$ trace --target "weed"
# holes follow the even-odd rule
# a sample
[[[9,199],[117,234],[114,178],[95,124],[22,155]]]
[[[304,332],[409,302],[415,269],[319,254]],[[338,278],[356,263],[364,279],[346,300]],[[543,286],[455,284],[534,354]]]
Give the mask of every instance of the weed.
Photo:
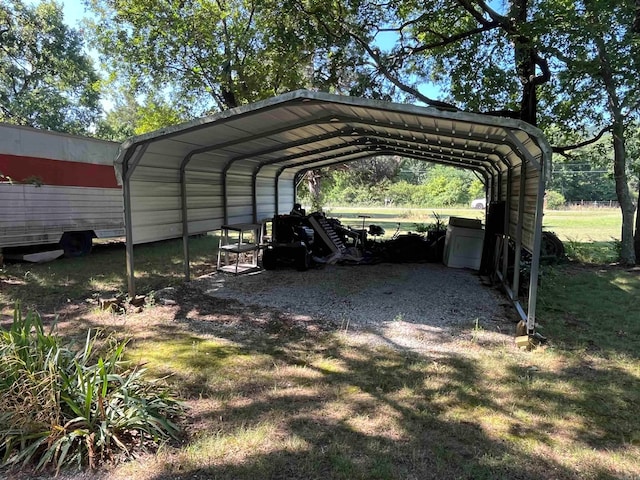
[[[610,241],[596,242],[582,242],[572,238],[564,240],[567,257],[573,261],[586,264],[604,264],[614,262],[618,260],[620,254],[618,245],[621,243],[614,238]]]
[[[615,259],[617,262],[620,258],[622,253],[622,241],[619,239],[615,238],[611,238],[611,242],[613,246],[613,252],[614,250],[616,256]]]
[[[479,338],[480,334],[482,333],[483,329],[480,325],[480,319],[476,316],[474,323],[474,325],[472,335],[472,341],[476,342]]]
[[[102,296],[115,296],[116,293],[126,291],[127,281],[124,244],[118,243],[102,245],[96,245],[90,256],[81,258],[66,258],[43,264],[26,264],[18,263],[5,265],[3,271],[3,282],[0,291],[0,309],[10,309],[15,301],[20,301],[27,309],[55,311],[65,304],[67,299],[74,301],[89,298],[98,293]],[[182,255],[183,255],[181,240],[169,240],[135,248],[137,285],[140,292],[147,292],[178,284],[183,281]],[[210,273],[215,267],[215,256],[217,251],[218,237],[210,235],[205,235],[190,239],[189,246],[191,253],[191,271],[194,276]]]
[[[133,368],[121,360],[127,342],[112,342],[102,356],[95,357],[97,337],[88,332],[83,348],[77,353],[71,350],[51,331],[46,333],[40,317],[31,311],[24,317],[17,306],[10,329],[0,329],[0,450],[3,454],[2,465],[21,465],[32,464],[39,470],[51,465],[58,471],[62,467],[70,465],[96,467],[102,462],[113,459],[118,452],[129,457],[135,449],[146,450],[158,441],[177,435],[178,427],[170,420],[181,412],[180,404],[172,399],[164,388],[144,380],[144,369]]]
[[[342,314],[341,319],[340,331],[347,333],[349,328],[350,320],[349,316],[343,315]]]
[[[550,346],[530,352],[517,351],[510,340],[480,345],[454,337],[430,351],[417,354],[350,340],[349,316],[345,312],[336,334],[298,334],[289,329],[262,329],[255,307],[233,312],[218,312],[197,296],[175,310],[160,307],[128,319],[127,328],[136,328],[137,340],[127,348],[127,358],[148,362],[149,373],[160,377],[173,373],[167,380],[190,403],[189,430],[192,434],[184,445],[130,462],[109,472],[109,478],[212,478],[229,479],[272,478],[484,478],[559,479],[640,478],[640,425],[637,413],[640,397],[637,340],[640,336],[640,279],[637,274],[610,266],[561,265],[546,266],[538,297],[537,317],[543,321]],[[104,283],[90,287],[117,291],[123,288],[125,276],[112,264],[123,263],[124,253],[117,250],[91,262],[59,261],[53,266],[29,266],[30,276],[21,278],[26,266],[8,265],[0,297],[30,296],[50,307],[61,292],[67,298],[87,298],[95,293],[82,291],[84,270],[92,276],[106,264]],[[611,252],[610,237],[619,231],[619,211],[586,213],[554,211],[545,213],[545,221],[564,241],[568,236],[575,241],[575,250]],[[182,280],[176,243],[139,247],[136,262],[144,263],[140,279],[149,289],[178,283]],[[377,210],[391,233],[400,219],[400,209]],[[202,255],[192,256],[192,266],[205,271],[211,243],[203,243]],[[469,320],[468,327],[478,339],[483,325],[481,318]],[[64,290],[60,283],[72,266],[75,270],[74,283]],[[427,217],[415,208],[415,217],[403,221],[403,229]],[[447,215],[465,216],[465,210],[446,210]],[[363,209],[349,209],[353,219]],[[111,320],[89,316],[87,322]]]

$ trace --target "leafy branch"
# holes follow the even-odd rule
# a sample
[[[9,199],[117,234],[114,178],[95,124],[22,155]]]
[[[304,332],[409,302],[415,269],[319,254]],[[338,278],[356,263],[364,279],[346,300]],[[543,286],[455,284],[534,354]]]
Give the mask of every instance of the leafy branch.
[[[613,130],[613,125],[608,125],[603,128],[593,137],[587,140],[574,144],[563,146],[553,146],[552,149],[553,153],[559,154],[567,158],[571,158],[571,155],[567,153],[567,152],[581,148],[595,143],[601,139],[604,134]]]

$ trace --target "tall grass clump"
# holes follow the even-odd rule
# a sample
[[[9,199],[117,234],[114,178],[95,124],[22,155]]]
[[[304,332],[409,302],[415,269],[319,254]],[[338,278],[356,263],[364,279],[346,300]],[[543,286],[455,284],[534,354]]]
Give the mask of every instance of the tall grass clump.
[[[124,457],[134,456],[136,452],[152,450],[161,441],[176,437],[178,429],[173,421],[181,412],[181,406],[160,384],[144,379],[145,371],[122,360],[126,341],[119,342],[107,339],[100,355],[95,352],[99,337],[88,332],[82,348],[76,353],[52,331],[46,332],[39,314],[31,312],[23,316],[18,306],[15,311],[12,325],[7,329],[0,327],[0,459],[2,467],[34,466],[36,470],[74,466],[96,468],[102,463]]]

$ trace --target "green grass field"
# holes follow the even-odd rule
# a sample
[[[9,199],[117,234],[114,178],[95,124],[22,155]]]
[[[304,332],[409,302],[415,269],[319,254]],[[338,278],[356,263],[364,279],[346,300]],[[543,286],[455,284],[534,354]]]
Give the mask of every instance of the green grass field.
[[[555,233],[564,243],[569,258],[586,263],[610,263],[615,261],[617,257],[615,246],[620,237],[621,217],[619,209],[607,208],[593,208],[589,209],[561,210],[546,210],[543,221],[543,229]],[[382,226],[385,230],[385,238],[390,238],[399,228],[401,233],[418,231],[420,225],[435,223],[438,219],[447,225],[450,216],[484,220],[484,211],[467,208],[440,208],[428,209],[353,207],[329,207],[326,215],[338,217],[343,224],[356,228],[362,228],[362,215],[366,215],[365,225],[374,224]]]
[[[543,223],[543,228],[547,230],[555,232],[563,241],[590,242],[609,242],[613,240],[619,240],[621,233],[621,214],[619,209],[599,208],[594,209],[576,210],[564,210],[560,211],[550,210],[546,211]]]
[[[108,292],[115,295],[126,291],[126,276],[122,244],[107,243],[95,245],[93,254],[87,257],[74,259],[64,259],[40,265],[26,264],[14,264],[7,266],[5,272],[11,272],[16,278],[15,285],[4,285],[0,295],[0,301],[5,308],[17,299],[28,305],[34,298],[44,305],[52,307],[65,302],[67,298],[89,298],[97,292]],[[544,228],[554,232],[562,239],[571,258],[589,263],[608,263],[615,260],[614,239],[619,238],[621,221],[618,209],[601,209],[558,211],[549,210],[545,213]],[[327,215],[337,217],[346,225],[361,229],[362,219],[358,215],[367,215],[365,226],[372,223],[384,226],[386,233],[385,238],[391,237],[400,224],[400,232],[417,231],[417,225],[434,223],[438,217],[446,225],[450,216],[483,219],[485,212],[468,208],[444,209],[422,209],[355,207],[335,207],[327,209]],[[169,285],[179,285],[183,280],[181,240],[173,240],[154,244],[137,246],[134,253],[136,266],[136,282],[140,292],[147,292]],[[190,242],[192,275],[197,276],[212,271],[215,260],[218,239],[215,235],[194,237]]]
[[[434,223],[437,215],[446,224],[451,216],[484,220],[484,211],[467,208],[445,208],[423,209],[410,208],[338,207],[329,207],[326,215],[338,217],[344,224],[360,228],[363,220],[358,215],[367,215],[366,224],[373,223],[383,226],[389,236],[394,232],[399,222],[402,232],[415,231],[417,223]],[[562,240],[581,242],[606,242],[620,238],[621,218],[620,210],[611,208],[595,208],[578,210],[547,210],[544,215],[543,229],[555,232]]]

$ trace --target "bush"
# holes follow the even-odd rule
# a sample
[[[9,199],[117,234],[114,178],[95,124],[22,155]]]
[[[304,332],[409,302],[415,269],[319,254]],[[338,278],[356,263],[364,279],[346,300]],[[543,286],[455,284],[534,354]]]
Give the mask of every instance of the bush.
[[[478,179],[474,179],[469,186],[468,191],[468,196],[469,200],[480,198],[485,198],[485,187],[483,183]]]
[[[82,350],[76,353],[63,344],[60,338],[51,332],[45,333],[40,316],[32,312],[23,317],[17,306],[11,327],[7,330],[0,328],[0,453],[2,466],[34,465],[37,471],[52,465],[58,472],[61,467],[70,465],[96,467],[102,462],[114,459],[118,455],[130,456],[137,450],[149,450],[157,446],[157,442],[177,435],[178,428],[171,420],[181,413],[183,407],[158,384],[144,379],[145,370],[133,367],[122,359],[126,342],[107,341],[105,355],[96,357],[94,353],[97,337],[88,333]]]
[[[465,180],[461,178],[448,176],[440,174],[430,177],[427,187],[428,196],[432,199],[433,206],[442,206],[446,207],[454,205],[467,204],[469,200],[469,196]]]
[[[559,192],[552,190],[546,192],[545,197],[546,207],[553,210],[559,209],[565,206],[566,201],[564,196]]]
[[[398,205],[411,205],[411,197],[415,189],[415,185],[413,185],[403,180],[396,183],[391,184],[387,192],[387,197],[393,204]]]
[[[417,207],[428,207],[434,204],[434,202],[429,194],[429,190],[428,185],[415,185],[411,198],[411,204]]]

